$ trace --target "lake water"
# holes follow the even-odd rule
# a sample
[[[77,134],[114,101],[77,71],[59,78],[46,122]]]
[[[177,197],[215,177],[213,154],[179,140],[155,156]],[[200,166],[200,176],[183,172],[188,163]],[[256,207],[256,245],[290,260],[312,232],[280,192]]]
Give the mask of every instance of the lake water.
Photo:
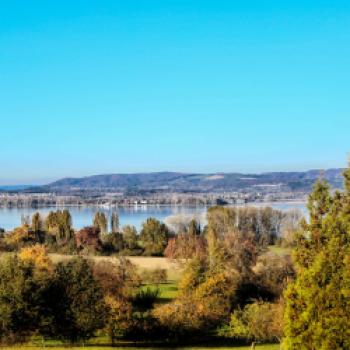
[[[34,212],[39,212],[44,216],[53,210],[64,209],[68,209],[72,215],[74,228],[79,229],[85,226],[91,225],[94,216],[97,211],[103,211],[109,218],[113,211],[118,211],[121,226],[129,224],[134,226],[139,229],[144,221],[150,217],[154,217],[166,223],[170,216],[181,215],[188,218],[193,217],[205,225],[205,219],[207,207],[189,207],[167,206],[145,206],[139,205],[130,207],[107,208],[95,206],[83,207],[51,207],[35,209],[33,208],[0,208],[0,227],[9,230],[20,225],[22,216],[31,216]],[[259,206],[270,206],[277,209],[282,210],[298,209],[305,213],[305,203],[297,202],[274,202],[272,203],[251,203],[248,205]]]

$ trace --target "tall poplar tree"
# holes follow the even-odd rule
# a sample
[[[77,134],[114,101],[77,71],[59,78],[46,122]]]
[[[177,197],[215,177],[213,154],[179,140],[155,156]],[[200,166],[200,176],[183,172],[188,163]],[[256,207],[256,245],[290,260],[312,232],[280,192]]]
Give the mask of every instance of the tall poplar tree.
[[[97,212],[93,220],[93,226],[99,229],[101,234],[106,234],[108,230],[108,222],[106,216],[103,212]]]
[[[117,212],[113,212],[111,218],[111,229],[113,233],[115,233],[119,231],[119,216]]]

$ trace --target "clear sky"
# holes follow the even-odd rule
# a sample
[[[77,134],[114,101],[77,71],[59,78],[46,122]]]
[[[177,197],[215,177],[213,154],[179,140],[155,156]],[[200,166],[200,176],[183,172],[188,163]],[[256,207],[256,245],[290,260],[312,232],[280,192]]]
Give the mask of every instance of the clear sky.
[[[0,184],[39,183],[66,176],[80,176],[105,173],[156,171],[221,172],[253,172],[338,167],[345,166],[349,149],[350,113],[350,1],[246,0],[177,0],[110,0],[55,0],[2,0],[0,14]]]

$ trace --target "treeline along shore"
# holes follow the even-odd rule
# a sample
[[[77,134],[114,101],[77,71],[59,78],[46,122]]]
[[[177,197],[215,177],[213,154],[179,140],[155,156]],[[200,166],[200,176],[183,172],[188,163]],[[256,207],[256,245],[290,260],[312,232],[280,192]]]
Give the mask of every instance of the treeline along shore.
[[[172,228],[153,218],[146,219],[139,232],[132,226],[120,227],[117,212],[108,217],[100,211],[92,218],[91,225],[75,232],[69,210],[53,211],[43,218],[37,213],[12,230],[0,234],[0,258],[0,339],[3,344],[9,344],[53,340],[71,344],[85,344],[93,337],[103,337],[113,344],[123,341],[150,343],[182,344],[207,341],[225,341],[233,344],[258,342],[281,343],[284,349],[350,349],[349,317],[350,307],[350,169],[345,174],[345,191],[332,193],[324,180],[316,183],[308,201],[309,218],[305,220],[298,211],[283,212],[269,208],[233,208],[217,206],[208,209],[206,226],[202,227],[196,220],[173,223]],[[178,275],[170,278],[165,264],[144,269],[131,263],[129,256],[158,257],[161,263],[167,259],[178,266]],[[60,254],[61,259],[52,260],[50,253]],[[110,257],[107,259],[94,259],[96,255]]]

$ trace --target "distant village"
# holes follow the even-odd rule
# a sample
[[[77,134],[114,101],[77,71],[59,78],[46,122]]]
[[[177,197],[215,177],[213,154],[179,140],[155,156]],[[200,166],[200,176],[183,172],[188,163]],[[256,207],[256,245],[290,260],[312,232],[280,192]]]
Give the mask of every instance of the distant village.
[[[304,201],[306,198],[306,194],[302,192],[253,192],[195,193],[155,193],[143,195],[127,195],[123,193],[115,192],[106,193],[74,194],[70,195],[53,193],[38,193],[4,192],[0,194],[0,207],[11,208],[33,208],[61,206],[92,206],[111,207],[118,206],[122,207],[139,206],[193,206],[234,205],[243,205],[248,203],[286,201]]]

